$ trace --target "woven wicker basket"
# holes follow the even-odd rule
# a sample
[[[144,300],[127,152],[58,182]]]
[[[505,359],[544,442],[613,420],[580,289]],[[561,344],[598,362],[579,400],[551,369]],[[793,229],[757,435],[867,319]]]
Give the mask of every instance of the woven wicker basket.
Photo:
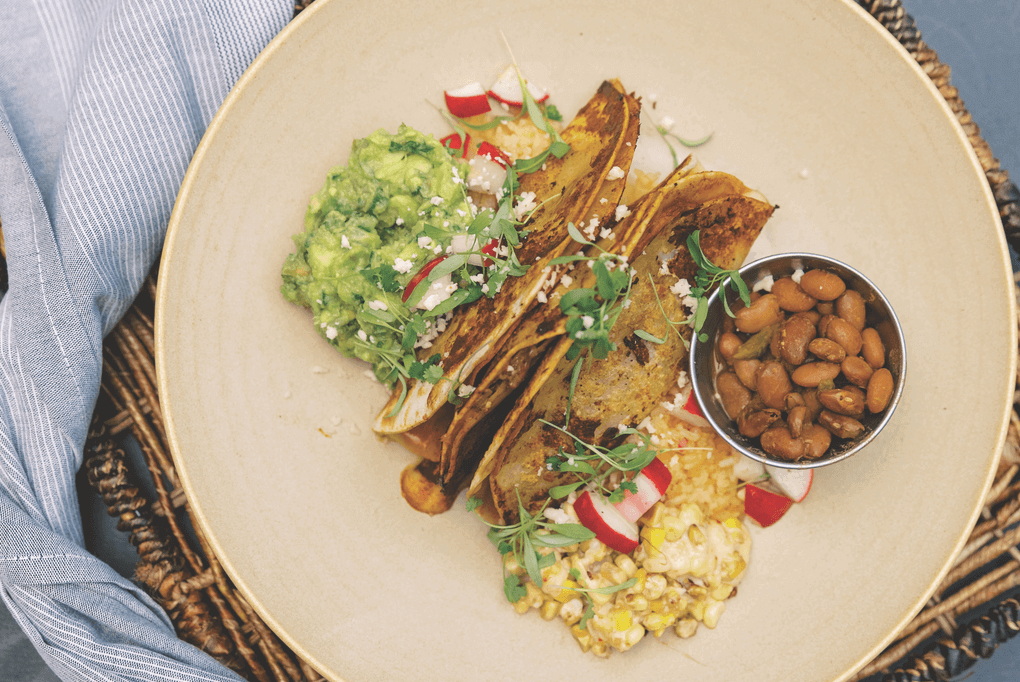
[[[85,454],[86,477],[139,554],[135,577],[169,613],[181,638],[201,648],[249,680],[264,682],[313,682],[324,679],[276,638],[230,582],[209,546],[191,522],[189,507],[170,457],[156,389],[153,329],[154,281],[150,278],[130,311],[105,341],[102,389]],[[902,681],[942,681],[962,673],[981,657],[991,656],[997,645],[1020,631],[1020,602],[1008,596],[1020,583],[1020,419],[1015,405],[997,478],[985,501],[981,519],[949,574],[921,613],[898,636],[894,643],[855,677]],[[916,25],[897,0],[858,0],[917,60],[955,112],[979,158],[998,205],[1007,239],[1014,248],[1020,247],[1020,192],[991,152],[950,81],[950,70],[922,40]],[[140,445],[149,471],[133,471],[120,444],[124,432],[130,432]],[[157,497],[149,500],[142,491],[150,478]],[[0,258],[0,290],[7,287],[7,272]],[[295,15],[313,1],[304,0],[295,6]]]

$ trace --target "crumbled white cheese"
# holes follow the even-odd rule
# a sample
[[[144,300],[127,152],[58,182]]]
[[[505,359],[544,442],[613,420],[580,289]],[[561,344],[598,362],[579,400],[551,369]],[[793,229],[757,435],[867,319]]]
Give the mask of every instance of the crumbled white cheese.
[[[441,196],[435,196],[430,199],[430,203],[435,206],[438,206],[442,204],[444,200]]]
[[[337,337],[338,333],[337,328],[330,326],[326,328],[326,336],[328,340],[333,340]]]
[[[804,273],[803,269],[799,268],[791,275],[791,279],[799,284]]]
[[[570,287],[573,281],[572,277],[565,274],[560,277],[561,284],[565,287]]]
[[[386,302],[379,300],[375,300],[368,302],[369,309],[375,310],[380,311],[378,310],[384,311],[388,309]]]
[[[470,396],[474,391],[475,387],[465,384],[463,384],[458,387],[457,391],[457,395],[462,398]]]
[[[342,235],[341,238],[341,244],[342,248],[350,249],[352,247],[348,238],[346,235]]]
[[[592,327],[595,321],[593,317],[588,315],[584,315],[581,319],[584,327],[588,329]]]
[[[617,206],[615,213],[615,219],[618,221],[622,220],[631,214],[631,212],[627,205],[621,204]]]
[[[675,124],[675,120],[671,117],[665,114],[660,120],[660,127],[667,131],[671,130]]]
[[[626,172],[618,166],[613,166],[609,172],[606,177],[607,180],[615,180],[623,178],[626,176]]]
[[[359,329],[357,333],[358,338],[363,341],[367,342],[368,338],[368,337],[366,333],[363,329]]]
[[[682,389],[688,384],[689,380],[687,373],[683,370],[680,370],[677,379],[677,384],[678,388]]]
[[[399,273],[405,274],[410,272],[413,266],[412,261],[403,259],[398,257],[394,259],[393,268]]]
[[[671,293],[682,298],[689,296],[691,291],[691,286],[687,279],[681,278],[674,284],[670,288]]]
[[[754,284],[752,289],[754,292],[763,291],[770,292],[774,283],[774,279],[772,275],[768,275],[763,278]]]

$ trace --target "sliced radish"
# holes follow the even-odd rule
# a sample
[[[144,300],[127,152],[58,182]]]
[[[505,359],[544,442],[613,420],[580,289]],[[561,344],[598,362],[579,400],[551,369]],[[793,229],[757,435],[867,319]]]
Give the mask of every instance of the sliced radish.
[[[587,528],[596,534],[596,538],[608,547],[622,553],[628,554],[638,547],[639,541],[638,529],[636,524],[623,518],[614,506],[610,504],[600,495],[585,491],[574,501],[574,510],[580,522]]]
[[[813,469],[787,469],[765,464],[764,468],[779,489],[795,502],[800,502],[807,496],[813,481]]]
[[[416,287],[424,280],[436,265],[446,258],[446,255],[442,255],[430,261],[417,272],[409,281],[402,294],[402,301],[406,302],[413,292]]]
[[[454,151],[459,150],[461,158],[466,158],[471,139],[470,134],[464,133],[463,139],[460,134],[455,132],[440,139],[440,143],[446,148]]]
[[[479,82],[474,82],[453,90],[445,91],[444,94],[447,107],[451,114],[460,118],[465,118],[485,113],[491,110],[487,95],[483,86]]]
[[[638,488],[637,494],[625,490],[623,500],[615,504],[617,510],[623,518],[634,523],[657,502],[665,493],[672,479],[672,475],[664,463],[656,457],[631,480]]]
[[[495,255],[495,251],[498,245],[498,240],[492,238],[484,246],[479,249],[477,236],[465,233],[456,234],[451,237],[451,247],[454,253],[462,254],[471,252],[467,259],[468,264],[477,266],[486,267],[492,265],[492,260],[486,258],[481,254]]]
[[[739,459],[736,462],[733,467],[734,474],[739,481],[754,481],[762,478],[765,473],[765,466],[759,461],[743,455],[739,455]]]
[[[710,425],[703,413],[698,402],[694,391],[689,388],[687,392],[686,399],[677,415],[680,419],[698,428],[709,428]]]
[[[428,289],[416,305],[414,309],[431,311],[442,302],[451,297],[453,292],[459,287],[453,283],[451,274],[446,274],[431,282]]]
[[[517,69],[513,66],[509,66],[490,87],[488,95],[501,102],[510,106],[523,106],[523,95],[519,81],[523,79],[530,94],[536,102],[544,102],[549,96],[545,89],[535,85],[522,76],[519,80]]]
[[[770,491],[752,484],[746,484],[745,489],[745,497],[744,501],[745,513],[763,527],[769,527],[779,520],[793,505],[793,501],[784,495]]]
[[[505,169],[512,163],[508,155],[496,146],[486,141],[482,141],[478,146],[477,155],[488,158],[498,164]]]
[[[474,190],[491,194],[495,194],[501,190],[505,182],[507,174],[505,166],[487,156],[476,156],[468,161],[469,169],[467,180],[468,188]]]

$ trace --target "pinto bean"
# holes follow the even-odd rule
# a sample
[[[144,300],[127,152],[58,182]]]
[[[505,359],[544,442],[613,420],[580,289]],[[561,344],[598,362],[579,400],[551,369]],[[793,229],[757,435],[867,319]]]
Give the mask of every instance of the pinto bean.
[[[803,312],[797,313],[793,316],[807,318],[813,325],[817,326],[822,316],[817,310],[811,310]]]
[[[746,388],[734,372],[722,372],[716,379],[716,389],[720,397],[725,412],[732,419],[739,415],[751,400],[751,392]]]
[[[804,427],[801,437],[805,444],[804,457],[808,459],[817,459],[823,456],[828,449],[831,443],[831,434],[823,427],[817,424],[809,424]]]
[[[862,335],[850,323],[843,319],[838,317],[833,317],[827,326],[825,333],[826,337],[840,344],[844,349],[849,357],[855,355],[861,352],[862,342]]]
[[[806,387],[817,387],[821,382],[834,379],[838,376],[840,369],[840,365],[834,363],[822,362],[815,362],[802,365],[796,368],[791,377],[792,381],[799,386]]]
[[[737,331],[753,334],[770,325],[779,323],[783,321],[783,314],[776,297],[771,294],[765,294],[748,306],[736,312],[734,320]]]
[[[817,303],[817,299],[807,294],[801,286],[790,277],[783,277],[772,284],[771,293],[777,297],[780,307],[784,310],[791,312],[804,312],[812,309]]]
[[[837,414],[828,410],[823,410],[818,417],[818,423],[829,431],[831,434],[844,439],[850,439],[855,438],[863,433],[865,428],[862,423],[850,416]]]
[[[802,457],[804,453],[804,441],[798,438],[794,438],[789,428],[780,422],[767,430],[761,435],[761,445],[763,450],[774,457],[786,460],[796,460]]]
[[[881,338],[877,331],[873,328],[866,328],[861,332],[862,340],[862,354],[864,358],[873,368],[878,369],[884,366],[885,360],[885,349]]]
[[[835,307],[832,301],[820,301],[816,307],[816,309],[822,316],[828,315],[832,315],[835,311]]]
[[[779,329],[778,333],[780,337],[779,344],[780,357],[793,365],[800,365],[806,360],[808,352],[808,344],[816,337],[817,329],[806,317],[794,316],[785,321]]]
[[[733,333],[728,332],[720,335],[718,342],[718,350],[721,356],[728,361],[731,360],[734,354],[743,342],[741,338]]]
[[[760,360],[754,359],[748,360],[736,360],[731,364],[736,375],[746,387],[752,391],[757,390],[757,371],[761,364]]]
[[[794,438],[798,438],[802,435],[805,424],[808,423],[808,409],[805,405],[801,405],[790,410],[787,416],[787,424]]]
[[[848,289],[835,301],[835,311],[838,316],[851,324],[859,331],[863,330],[865,326],[866,309],[864,300],[860,293],[852,289]]]
[[[799,406],[806,406],[806,402],[804,397],[800,392],[792,391],[786,395],[784,399],[784,406],[787,411],[789,411]]]
[[[832,301],[836,299],[846,290],[846,286],[842,279],[836,274],[824,269],[815,269],[807,272],[801,277],[800,286],[807,294],[821,301]]]
[[[869,363],[859,356],[851,356],[845,358],[840,366],[843,374],[850,382],[859,387],[865,388],[874,371]]]
[[[828,338],[819,337],[812,340],[808,346],[808,350],[822,360],[827,362],[836,363],[842,362],[846,357],[846,352],[841,345]]]
[[[812,421],[816,421],[823,408],[817,397],[818,389],[812,389],[801,392],[801,394],[809,411],[810,418]]]
[[[831,312],[823,314],[822,315],[817,324],[818,334],[821,337],[826,337],[826,334],[828,327],[832,320],[837,318]]]
[[[739,415],[737,419],[738,430],[743,435],[750,438],[758,437],[774,423],[781,419],[781,414],[779,410],[769,408],[750,412],[746,410]]]
[[[892,395],[894,387],[894,382],[891,372],[885,368],[880,368],[875,371],[867,385],[867,395],[866,402],[868,410],[873,413],[878,413],[885,409],[888,405]]]
[[[855,386],[849,386],[842,388],[837,388],[819,391],[818,396],[819,402],[826,408],[839,414],[856,417],[864,413],[865,405],[865,393]]]
[[[762,363],[757,372],[757,391],[762,401],[766,406],[780,410],[784,405],[784,398],[793,388],[788,374],[785,368],[779,361],[767,361]]]

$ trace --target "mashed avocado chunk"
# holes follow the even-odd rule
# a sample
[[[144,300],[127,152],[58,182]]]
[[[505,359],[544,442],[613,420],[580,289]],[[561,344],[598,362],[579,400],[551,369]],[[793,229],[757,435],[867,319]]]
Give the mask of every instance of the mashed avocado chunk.
[[[392,360],[400,356],[405,323],[410,319],[410,311],[400,298],[403,290],[415,273],[449,246],[449,239],[427,237],[425,227],[431,224],[433,237],[442,232],[465,232],[473,217],[462,180],[467,176],[467,163],[452,157],[439,141],[402,124],[395,135],[381,130],[353,143],[348,164],[331,168],[323,186],[310,200],[305,219],[305,231],[293,237],[297,252],[288,256],[283,264],[281,293],[291,302],[310,308],[317,331],[344,355],[370,362],[379,381],[393,383]]]

